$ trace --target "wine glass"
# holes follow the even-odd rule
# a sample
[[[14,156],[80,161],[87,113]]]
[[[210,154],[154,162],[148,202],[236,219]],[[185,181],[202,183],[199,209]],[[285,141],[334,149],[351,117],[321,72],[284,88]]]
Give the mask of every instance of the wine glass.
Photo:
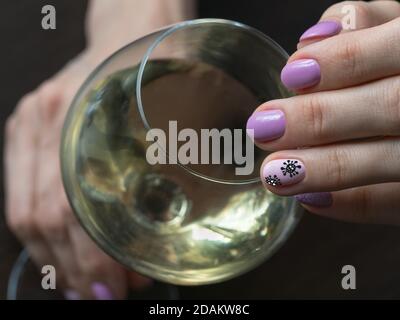
[[[219,282],[236,276],[253,268],[270,256],[282,245],[294,228],[302,211],[293,198],[277,196],[263,188],[259,176],[261,162],[267,154],[255,148],[246,134],[235,136],[235,133],[246,133],[246,122],[256,106],[267,100],[290,96],[278,77],[289,56],[280,46],[259,31],[238,22],[216,19],[199,19],[180,23],[164,28],[131,43],[116,52],[95,69],[77,93],[68,112],[63,131],[61,149],[62,175],[66,192],[74,212],[87,232],[100,247],[122,264],[147,276],[169,283],[183,285],[197,285]],[[235,154],[230,144],[227,149],[223,143],[234,137],[234,147],[253,152],[252,164],[239,161],[240,157],[229,160],[229,155]],[[211,150],[202,148],[215,136],[202,135],[206,131],[223,134],[219,143],[213,141]],[[192,147],[194,138],[198,140],[198,149]],[[255,169],[242,175],[248,165]],[[217,153],[224,161],[212,158]]]

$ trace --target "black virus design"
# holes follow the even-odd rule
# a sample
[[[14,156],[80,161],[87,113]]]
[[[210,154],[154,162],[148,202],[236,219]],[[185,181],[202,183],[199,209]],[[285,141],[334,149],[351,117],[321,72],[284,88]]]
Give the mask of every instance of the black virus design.
[[[266,183],[270,185],[275,186],[281,185],[280,179],[276,176],[278,175],[272,175],[274,176],[269,175],[269,176],[265,178]]]
[[[284,162],[283,163],[284,167],[281,167],[282,172],[285,177],[288,173],[291,178],[300,173],[296,170],[301,168],[301,165],[298,164],[298,161],[294,160],[288,160]]]

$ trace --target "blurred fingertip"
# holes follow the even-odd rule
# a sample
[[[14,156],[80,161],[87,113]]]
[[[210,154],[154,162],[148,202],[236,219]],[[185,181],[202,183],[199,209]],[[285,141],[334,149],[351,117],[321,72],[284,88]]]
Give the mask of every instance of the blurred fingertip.
[[[64,291],[64,296],[66,300],[79,300],[81,299],[80,295],[76,290],[68,289]]]
[[[114,296],[109,287],[103,283],[99,282],[94,282],[91,286],[92,293],[96,299],[97,300],[114,300]]]

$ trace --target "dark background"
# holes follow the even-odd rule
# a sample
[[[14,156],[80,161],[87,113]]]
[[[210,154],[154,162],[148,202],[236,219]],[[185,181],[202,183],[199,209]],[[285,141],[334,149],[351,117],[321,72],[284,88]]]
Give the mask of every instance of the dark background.
[[[400,298],[400,231],[397,227],[349,224],[330,220],[311,215],[306,213],[298,227],[282,249],[260,267],[238,278],[221,284],[199,287],[179,287],[182,298],[190,299],[205,298],[241,299],[252,298],[260,299],[267,298]],[[82,50],[85,44],[83,26],[87,2],[62,0],[55,1],[27,0],[0,1],[0,36],[1,40],[0,63],[0,121],[2,132],[7,117],[12,111],[20,97],[33,89],[61,68],[69,60]],[[243,1],[221,0],[199,0],[199,17],[216,17],[236,20],[246,23],[263,31],[279,43],[290,53],[294,51],[299,36],[308,27],[315,23],[323,11],[335,1],[261,0]],[[4,214],[0,214],[0,300],[5,298],[6,286],[10,271],[20,249],[19,244],[6,228],[4,221]],[[41,7],[46,4],[53,4],[57,11],[57,29],[45,31],[41,27]],[[341,288],[341,267],[347,264],[354,265],[357,271],[357,289],[346,291]],[[45,296],[51,298],[57,295],[35,291],[40,284],[40,279],[32,267],[26,277],[26,297],[37,298]],[[156,287],[135,297],[151,297],[163,288],[160,284]],[[0,196],[2,212],[4,212],[4,186],[0,184]],[[4,150],[2,133],[0,150]],[[3,172],[0,171],[0,178],[3,182]]]

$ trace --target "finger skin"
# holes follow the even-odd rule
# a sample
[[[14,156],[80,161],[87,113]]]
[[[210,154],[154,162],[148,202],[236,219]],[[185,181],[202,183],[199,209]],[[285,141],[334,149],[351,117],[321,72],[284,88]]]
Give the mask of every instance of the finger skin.
[[[62,95],[63,89],[54,81],[48,82],[42,84],[37,90],[36,95],[38,104],[35,108],[35,112],[39,120],[37,143],[36,150],[37,154],[35,186],[33,196],[35,200],[35,205],[31,214],[40,233],[52,255],[55,259],[57,274],[62,274],[64,279],[63,288],[67,292],[72,290],[79,293],[82,284],[80,271],[70,242],[66,220],[66,217],[72,213],[64,193],[61,177],[58,152],[61,135],[61,129],[63,120],[59,116],[65,108],[65,102]]]
[[[31,230],[32,225],[29,220],[34,201],[33,195],[36,172],[37,152],[36,154],[37,140],[37,130],[38,120],[37,115],[34,111],[36,104],[36,100],[34,96],[30,95],[21,100],[17,108],[19,109],[24,108],[27,112],[15,114],[8,122],[7,127],[5,146],[5,172],[6,194],[6,214],[7,220],[11,228],[16,232],[19,237],[26,237]]]
[[[318,207],[307,205],[303,205],[309,212],[320,215],[325,217],[348,222],[381,224],[400,225],[400,203],[399,199],[400,193],[400,183],[385,183],[383,184],[371,185],[334,192],[332,193],[333,199],[333,205],[329,207]]]
[[[34,192],[38,163],[38,137],[39,119],[36,111],[37,105],[37,100],[36,96],[29,94],[21,100],[16,109],[16,113],[8,119],[7,124],[5,144],[5,178],[6,190],[6,216],[8,224],[11,229],[24,244],[32,259],[40,269],[44,265],[53,265],[58,269],[57,276],[57,280],[61,283],[65,283],[65,277],[47,243],[40,233],[32,214],[37,204],[34,198]]]
[[[73,248],[77,262],[83,276],[82,283],[82,288],[88,288],[83,294],[92,298],[96,298],[91,291],[91,288],[94,283],[100,283],[107,288],[114,299],[122,299],[126,297],[128,285],[127,273],[125,269],[100,249],[86,233],[75,218],[75,223],[69,223],[69,232]]]
[[[152,285],[153,284],[153,280],[150,278],[144,276],[133,271],[128,271],[128,280],[130,287],[130,288],[138,290],[146,288]]]
[[[72,215],[71,210],[65,198],[64,192],[61,186],[61,182],[55,182],[51,184],[53,191],[46,190],[46,197],[41,199],[38,195],[36,198],[38,203],[34,213],[36,221],[43,238],[46,242],[49,250],[55,258],[58,266],[57,271],[62,273],[64,277],[63,289],[74,290],[80,293],[82,284],[81,278],[82,276],[76,260],[69,236],[66,218],[67,215]],[[37,179],[38,183],[38,190],[44,190],[39,188],[39,184],[42,188],[46,181],[41,174]],[[39,173],[49,169],[49,167],[43,166]],[[44,151],[42,154],[45,155]]]
[[[278,110],[284,113],[285,121],[284,134],[277,139],[268,141],[255,141],[258,147],[269,151],[282,150],[300,147],[313,146],[355,139],[389,135],[394,136],[400,135],[400,111],[399,107],[400,95],[398,89],[400,85],[400,76],[395,76],[363,85],[345,89],[314,93],[296,96],[285,99],[268,101],[260,106],[255,110],[254,115],[267,110]],[[264,132],[268,131],[272,124],[262,125],[259,129]]]
[[[268,156],[263,163],[260,174],[264,184],[269,190],[277,194],[286,196],[312,192],[334,191],[372,184],[388,182],[396,182],[400,181],[400,163],[398,160],[400,157],[400,138],[383,138],[380,140],[373,140],[367,141],[351,142],[344,144],[337,144],[305,149],[279,151]],[[303,165],[298,171],[305,177],[300,179],[298,175],[293,179],[296,183],[275,186],[267,184],[265,179],[268,173],[272,175],[276,174],[281,179],[283,178],[282,173],[275,169],[281,166],[274,165],[270,170],[269,161],[279,159],[282,163],[288,159],[295,159]],[[275,164],[278,161],[271,161]]]

